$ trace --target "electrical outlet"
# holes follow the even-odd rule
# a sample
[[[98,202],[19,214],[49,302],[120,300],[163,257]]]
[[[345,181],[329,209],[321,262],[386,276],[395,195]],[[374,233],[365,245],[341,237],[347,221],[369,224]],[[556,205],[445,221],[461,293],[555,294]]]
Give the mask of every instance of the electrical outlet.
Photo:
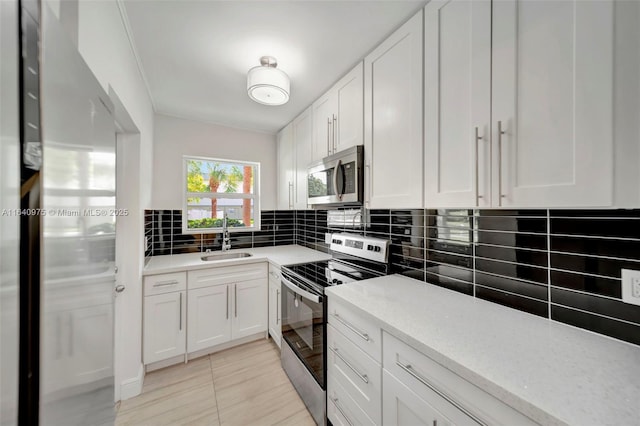
[[[332,237],[332,233],[325,233],[325,244],[331,244]]]
[[[623,302],[638,305],[640,305],[640,271],[636,270],[622,269],[622,298]]]

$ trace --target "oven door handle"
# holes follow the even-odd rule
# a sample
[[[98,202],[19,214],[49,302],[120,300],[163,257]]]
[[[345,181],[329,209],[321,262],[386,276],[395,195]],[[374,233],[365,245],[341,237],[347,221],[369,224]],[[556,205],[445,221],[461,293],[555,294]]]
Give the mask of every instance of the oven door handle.
[[[281,277],[281,282],[292,291],[297,294],[301,296],[306,298],[315,303],[320,303],[321,297],[305,290],[297,286],[283,277]]]

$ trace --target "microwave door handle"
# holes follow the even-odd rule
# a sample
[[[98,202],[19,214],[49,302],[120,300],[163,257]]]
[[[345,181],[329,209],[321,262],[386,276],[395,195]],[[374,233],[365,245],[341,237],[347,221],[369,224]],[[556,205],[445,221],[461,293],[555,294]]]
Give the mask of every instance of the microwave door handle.
[[[342,160],[338,160],[334,168],[333,180],[333,184],[334,192],[338,199],[341,200],[343,195],[343,193],[339,192],[338,189],[338,174],[341,173],[341,168]]]

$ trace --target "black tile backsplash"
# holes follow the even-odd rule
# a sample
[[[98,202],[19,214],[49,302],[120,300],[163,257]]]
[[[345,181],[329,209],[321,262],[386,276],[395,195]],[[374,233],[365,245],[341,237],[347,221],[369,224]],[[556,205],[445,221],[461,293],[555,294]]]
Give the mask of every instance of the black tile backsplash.
[[[338,227],[327,225],[327,210],[265,211],[261,213],[262,231],[231,233],[233,248],[297,244],[328,253],[325,237],[326,232],[351,232],[390,240],[390,263],[391,271],[509,307],[627,341],[640,345],[640,307],[621,302],[621,268],[640,269],[640,210],[477,210],[459,209],[437,210],[367,210],[362,227]],[[220,236],[215,234],[182,235],[181,230],[181,210],[150,210],[145,212],[145,236],[151,243],[144,256],[220,249]]]

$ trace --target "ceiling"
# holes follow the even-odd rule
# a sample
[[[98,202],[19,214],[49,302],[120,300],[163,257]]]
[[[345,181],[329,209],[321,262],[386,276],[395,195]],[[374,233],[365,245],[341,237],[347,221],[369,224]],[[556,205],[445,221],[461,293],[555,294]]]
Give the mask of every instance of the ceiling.
[[[156,112],[165,114],[235,127],[275,133],[299,114],[387,36],[422,7],[427,1],[404,0],[384,1],[347,0],[337,1],[270,1],[166,0],[162,1],[124,0],[131,35]],[[249,69],[259,65],[259,58],[265,55],[275,56],[281,69],[291,78],[291,99],[284,106],[264,106],[251,101],[246,92],[246,74]]]

